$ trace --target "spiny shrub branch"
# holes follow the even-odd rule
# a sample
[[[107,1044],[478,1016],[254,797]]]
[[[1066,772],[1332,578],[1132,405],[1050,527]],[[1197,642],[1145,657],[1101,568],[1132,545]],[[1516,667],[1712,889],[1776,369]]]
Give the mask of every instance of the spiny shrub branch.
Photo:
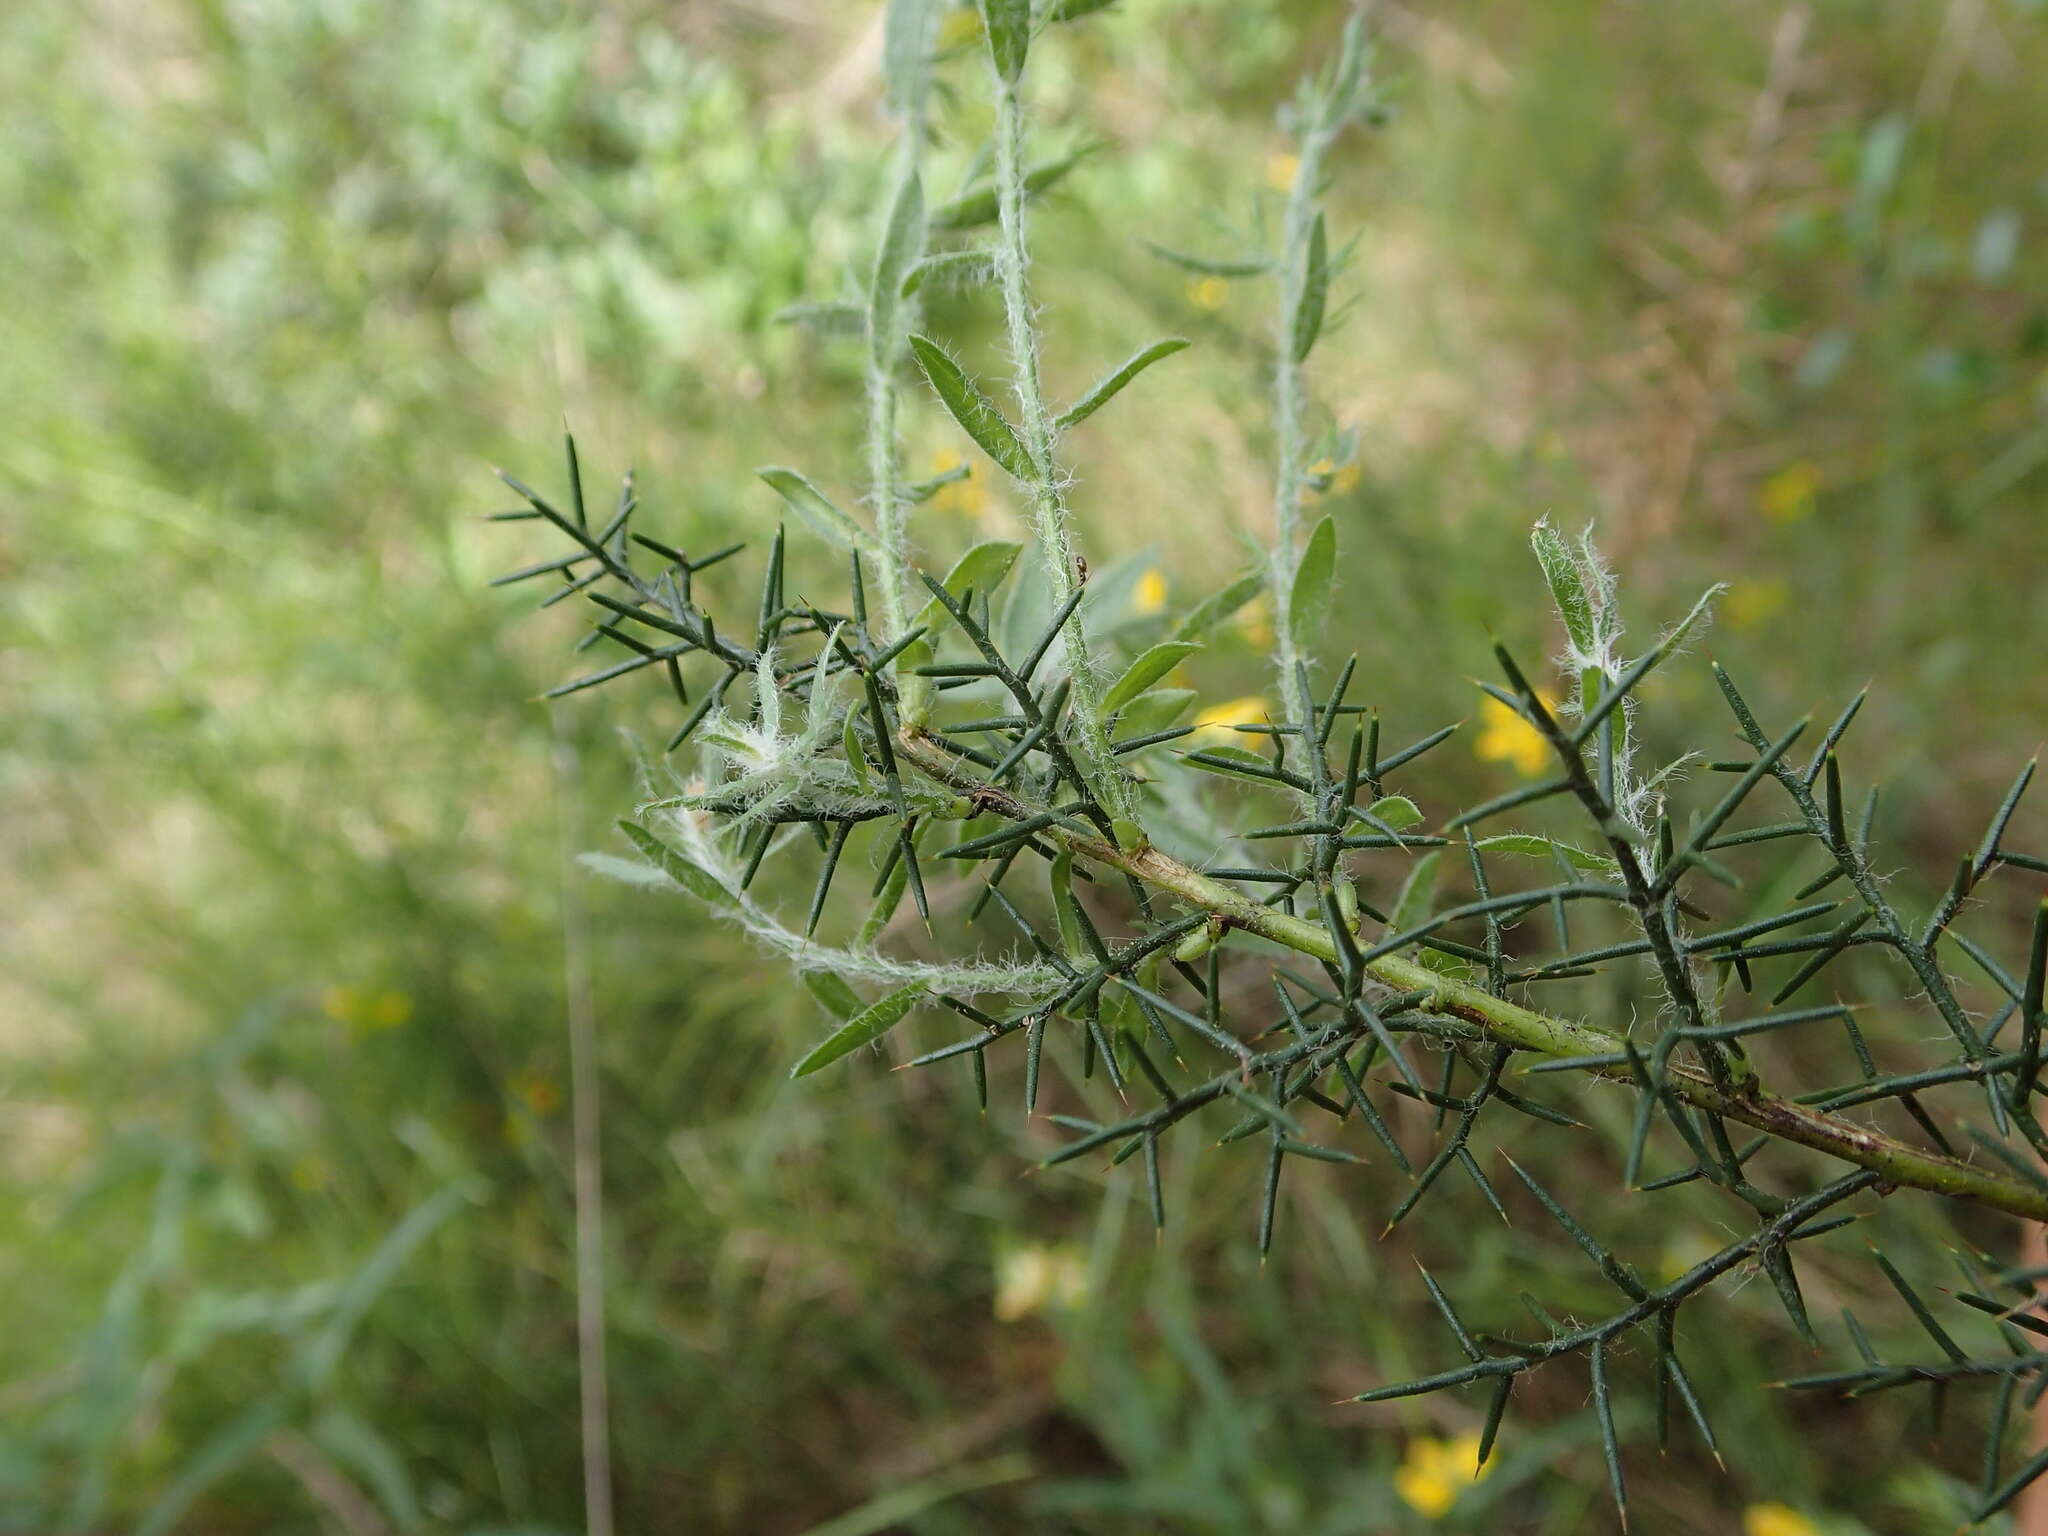
[[[1750,1212],[1750,1232],[1654,1288],[1517,1162],[1511,1172],[1621,1297],[1608,1318],[1566,1326],[1531,1303],[1535,1338],[1471,1329],[1427,1271],[1421,1278],[1463,1362],[1416,1381],[1362,1391],[1361,1403],[1485,1383],[1484,1459],[1521,1375],[1563,1355],[1585,1358],[1616,1500],[1627,1510],[1611,1399],[1617,1345],[1649,1330],[1660,1443],[1673,1396],[1711,1449],[1710,1422],[1676,1350],[1679,1308],[1730,1272],[1763,1272],[1799,1335],[1813,1339],[1793,1249],[1848,1223],[1855,1198],[1908,1187],[2035,1220],[2048,1219],[2048,1146],[2039,1127],[2048,900],[2020,964],[2009,967],[1955,925],[1996,870],[2048,871],[2004,840],[2034,767],[2023,769],[1933,912],[1914,924],[1890,900],[1871,860],[1875,789],[1852,815],[1840,750],[1863,700],[1851,700],[1805,754],[1811,721],[1766,729],[1724,669],[1711,670],[1745,754],[1703,764],[1718,790],[1679,798],[1681,762],[1644,775],[1635,725],[1640,687],[1699,631],[1713,593],[1639,656],[1626,655],[1614,580],[1591,545],[1537,525],[1533,547],[1565,635],[1566,705],[1554,705],[1503,645],[1487,693],[1542,737],[1556,769],[1537,782],[1426,824],[1429,756],[1453,726],[1389,750],[1375,709],[1353,697],[1355,654],[1317,691],[1310,656],[1336,581],[1337,530],[1328,517],[1302,539],[1304,368],[1323,332],[1333,258],[1315,201],[1336,136],[1371,112],[1363,31],[1354,18],[1327,78],[1305,86],[1293,109],[1301,152],[1277,255],[1239,262],[1160,253],[1197,271],[1276,279],[1276,537],[1265,559],[1111,668],[1113,580],[1088,581],[1058,455],[1060,435],[1185,342],[1145,347],[1061,415],[1042,397],[1025,210],[1073,161],[1026,163],[1024,87],[1037,34],[1100,7],[983,0],[995,177],[928,211],[920,179],[932,27],[922,0],[896,0],[889,23],[891,96],[905,122],[898,171],[861,302],[812,307],[865,343],[872,529],[792,468],[761,471],[804,525],[847,555],[844,605],[824,608],[790,589],[780,528],[743,618],[718,621],[697,580],[740,546],[693,555],[640,531],[630,475],[609,515],[593,517],[571,440],[565,506],[507,476],[524,505],[497,518],[546,523],[567,548],[500,580],[556,582],[542,606],[580,596],[604,663],[548,691],[554,698],[660,669],[681,716],[663,759],[692,744],[695,764],[621,825],[638,859],[591,858],[621,878],[683,891],[783,955],[840,1023],[792,1067],[815,1073],[933,1006],[964,1019],[969,1032],[909,1063],[924,1068],[964,1058],[985,1106],[988,1051],[1021,1036],[1026,1112],[1036,1112],[1044,1051],[1071,1049],[1136,1109],[1109,1122],[1053,1116],[1073,1136],[1047,1161],[1141,1159],[1155,1222],[1165,1222],[1159,1141],[1214,1107],[1222,1142],[1259,1141],[1266,1159],[1257,1241],[1269,1248],[1288,1160],[1365,1161],[1316,1135],[1357,1115],[1391,1165],[1389,1226],[1408,1218],[1454,1168],[1504,1217],[1508,1206],[1470,1145],[1481,1118],[1539,1135],[1579,1119],[1537,1095],[1553,1073],[1609,1082],[1635,1099],[1623,1182],[1643,1191],[1709,1184]],[[1857,1393],[1985,1379],[1998,1389],[1982,1495],[1986,1513],[2010,1500],[2048,1458],[2001,1477],[1997,1446],[2012,1411],[2048,1391],[2031,1275],[1975,1269],[1958,1305],[1989,1318],[2000,1350],[1972,1353],[1882,1255],[1875,1262],[1936,1347],[1927,1362],[1884,1362],[1845,1313],[1861,1364],[1784,1384]],[[912,559],[908,512],[935,486],[904,483],[895,438],[908,352],[940,405],[1028,503],[1037,558],[1004,541],[976,544],[936,578]],[[1263,588],[1273,600],[1283,716],[1231,726],[1240,745],[1191,740],[1194,692],[1170,684],[1207,634]],[[1794,1001],[1849,953],[1874,947],[1897,958],[1949,1042],[1945,1060],[1881,1074],[1852,1003]],[[919,323],[923,284],[993,275],[1000,291],[1018,421]],[[1647,958],[1664,1005],[1643,1030],[1593,1023],[1516,999]],[[1769,1087],[1746,1045],[1754,1036],[1838,1034],[1852,1063],[1839,1082]],[[1724,923],[1711,887],[1741,892],[1745,857],[1814,852],[1814,876],[1775,909]],[[1800,1194],[1766,1188],[1750,1166],[1773,1143],[1809,1148],[1851,1170]],[[1443,1136],[1428,1163],[1412,1167],[1388,1121],[1386,1095],[1433,1107]],[[799,915],[783,916],[752,893],[768,861],[816,864]],[[1922,1099],[1959,1083],[1984,1096],[1965,1156]],[[2004,1001],[1981,1022],[1964,1009],[1944,967],[1944,945],[1982,972]],[[916,959],[884,941],[906,894],[947,959]],[[1581,839],[1517,829],[1510,820],[1552,803],[1584,820]],[[1895,1104],[1925,1141],[1882,1133],[1849,1111]],[[1444,906],[1436,892],[1446,859],[1462,863],[1474,896]],[[822,922],[864,907],[843,943],[819,942]],[[1728,1018],[1726,998],[1748,999],[1782,968],[1766,1003]],[[937,245],[996,223],[996,247]],[[1198,787],[1217,780],[1234,799],[1213,810]],[[1678,1165],[1647,1176],[1654,1140]],[[1777,820],[1737,820],[1775,798]]]

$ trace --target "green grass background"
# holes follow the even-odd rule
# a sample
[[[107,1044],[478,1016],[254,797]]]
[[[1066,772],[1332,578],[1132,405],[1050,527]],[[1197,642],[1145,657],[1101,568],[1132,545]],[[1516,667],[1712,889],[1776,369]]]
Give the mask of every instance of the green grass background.
[[[1562,1311],[1604,1302],[1535,1218],[1502,1228],[1468,1188],[1448,1188],[1387,1241],[1385,1170],[1322,1170],[1290,1186],[1271,1263],[1253,1244],[1259,1158],[1185,1144],[1167,1157],[1172,1223],[1156,1246],[1129,1171],[1024,1174],[1052,1133],[1022,1117],[1009,1061],[984,1119],[958,1079],[890,1073],[878,1058],[792,1085],[785,1070],[824,1019],[802,992],[690,908],[562,872],[631,800],[625,732],[665,730],[658,688],[533,704],[568,669],[569,622],[485,581],[533,551],[477,515],[502,505],[489,465],[553,485],[564,416],[598,471],[638,466],[650,530],[701,545],[773,526],[756,463],[794,462],[842,495],[858,493],[859,376],[852,353],[772,320],[864,264],[885,162],[873,6],[624,0],[577,14],[525,0],[16,0],[0,24],[0,1231],[0,1530],[348,1531],[293,1466],[345,1478],[386,1529],[474,1534],[581,1527],[561,925],[571,899],[591,927],[602,1048],[614,1451],[623,1530],[1379,1532],[1427,1529],[1389,1482],[1411,1441],[1476,1429],[1477,1402],[1331,1409],[1331,1400],[1448,1358],[1412,1269],[1420,1257],[1501,1327],[1525,1287]],[[1338,622],[1397,741],[1475,711],[1489,627],[1529,655],[1554,643],[1524,540],[1535,515],[1599,523],[1644,632],[1717,578],[1736,583],[1709,648],[1779,720],[1879,683],[1853,741],[1904,891],[1943,880],[2048,717],[2048,10],[2019,0],[1699,6],[1456,0],[1379,8],[1388,124],[1341,147],[1329,205],[1359,254],[1312,372],[1330,424],[1359,430],[1359,477],[1326,497],[1345,544]],[[1035,57],[1043,142],[1103,144],[1035,218],[1055,394],[1165,332],[1197,341],[1075,434],[1076,494],[1097,562],[1149,552],[1178,602],[1220,585],[1266,518],[1265,291],[1200,292],[1140,240],[1221,252],[1274,212],[1275,105],[1335,37],[1332,5],[1129,0]],[[1937,1440],[1924,1401],[1827,1406],[1743,1387],[1806,1359],[1761,1283],[1702,1307],[1687,1336],[1731,1466],[1622,1420],[1641,1529],[1716,1533],[1771,1497],[1836,1533],[1953,1530],[1967,1507],[1980,1402],[1957,1400]],[[1520,1391],[1502,1464],[1437,1524],[1463,1531],[1566,1532],[1611,1522],[1584,1380],[1564,1366]],[[1648,1268],[1713,1241],[1734,1213],[1685,1194],[1599,1204],[1608,1237]],[[1087,1271],[1081,1303],[1003,1322],[992,1311],[1002,1255],[1033,1244],[1073,1250]],[[1621,1109],[1578,1140],[1531,1125],[1516,1150],[1578,1189],[1616,1183]],[[1729,740],[1701,664],[1665,681],[1648,728],[1670,747]],[[945,499],[918,531],[933,562],[1019,519],[999,488]],[[1436,810],[1513,782],[1465,733],[1427,783]],[[973,71],[952,65],[936,163],[956,176],[985,121]],[[1855,1233],[1809,1267],[1817,1318],[1870,1294]],[[1198,662],[1219,698],[1263,688],[1262,648],[1241,630]],[[1893,1203],[1915,1274],[1952,1284],[1946,1224]],[[990,303],[970,294],[934,306],[932,329],[997,356]],[[920,469],[962,445],[922,398],[907,433]],[[1981,919],[1993,930],[2032,900],[2008,888]],[[1971,1220],[1966,1237],[2002,1251],[2010,1230]],[[2048,844],[2037,806],[2014,840]]]

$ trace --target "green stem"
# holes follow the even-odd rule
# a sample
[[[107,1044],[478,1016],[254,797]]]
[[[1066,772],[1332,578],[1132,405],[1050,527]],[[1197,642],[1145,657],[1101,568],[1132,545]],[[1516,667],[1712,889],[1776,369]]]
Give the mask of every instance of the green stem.
[[[1915,1148],[1865,1127],[1774,1095],[1754,1083],[1723,1087],[1696,1069],[1672,1063],[1665,1084],[1677,1097],[1697,1108],[1876,1172],[1890,1185],[1917,1188],[2039,1221],[2048,1221],[2048,1189]],[[1550,1057],[1617,1056],[1624,1052],[1625,1036],[1595,1025],[1537,1012],[1394,954],[1368,961],[1365,969],[1389,989],[1426,994],[1420,1008],[1471,1023],[1500,1044]],[[1339,948],[1327,928],[1262,905],[1150,845],[1131,851],[1056,823],[1039,833],[1076,855],[1121,871],[1209,913],[1221,922],[1322,961],[1339,964]],[[1017,821],[1040,809],[990,787],[943,747],[917,731],[907,730],[898,742],[898,753],[928,775],[958,791],[975,793],[982,807]],[[1587,1069],[1593,1075],[1629,1082],[1633,1075],[1626,1065]]]
[[[1001,238],[998,261],[1016,394],[1033,475],[1028,487],[1035,538],[1046,570],[1055,611],[1065,603],[1082,582],[1070,516],[1060,489],[1054,455],[1057,433],[1044,401],[1039,372],[1038,336],[1029,293],[1023,115],[1019,85],[992,68],[997,100],[995,143]],[[1114,817],[1135,817],[1132,785],[1115,767],[1101,707],[1102,689],[1089,657],[1081,607],[1076,607],[1066,624],[1064,639],[1072,679],[1071,700],[1089,770]]]
[[[899,405],[898,377],[909,331],[915,327],[915,312],[902,314],[892,336],[872,339],[867,351],[866,390],[868,409],[867,452],[871,498],[875,513],[882,593],[883,639],[893,641],[910,627],[908,599],[911,572],[897,432]],[[894,190],[883,206],[876,243],[886,240],[896,197],[921,171],[926,131],[926,94],[922,75],[912,82],[905,101]],[[922,251],[911,254],[913,263]]]
[[[1293,356],[1293,321],[1306,284],[1310,239],[1316,211],[1315,187],[1321,172],[1322,155],[1333,135],[1313,125],[1301,137],[1297,167],[1285,211],[1280,300],[1276,310],[1274,408],[1275,448],[1275,534],[1269,564],[1269,600],[1272,608],[1280,698],[1288,721],[1310,720],[1310,701],[1300,696],[1301,642],[1290,621],[1289,603],[1300,558],[1300,510],[1305,489],[1304,404],[1304,368]]]

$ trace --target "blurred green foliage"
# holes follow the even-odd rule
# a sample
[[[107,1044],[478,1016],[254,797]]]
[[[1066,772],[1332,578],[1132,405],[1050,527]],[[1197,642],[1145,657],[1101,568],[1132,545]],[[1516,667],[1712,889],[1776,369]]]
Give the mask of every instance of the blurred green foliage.
[[[1173,1226],[1155,1249],[1125,1172],[1014,1177],[1046,1144],[1002,1073],[986,1120],[954,1084],[865,1063],[827,1094],[784,1076],[823,1015],[693,911],[562,875],[630,794],[625,701],[522,704],[562,674],[551,630],[484,585],[517,538],[480,527],[493,462],[539,477],[566,413],[595,465],[638,464],[654,530],[713,540],[775,516],[751,465],[788,459],[855,493],[858,372],[837,347],[772,320],[790,301],[831,298],[863,259],[884,144],[869,6],[617,3],[589,15],[519,0],[144,0],[118,7],[20,0],[0,20],[0,802],[6,809],[0,1041],[0,1530],[109,1529],[151,1519],[217,1532],[349,1529],[334,1478],[398,1531],[571,1530],[580,1520],[560,929],[565,900],[591,909],[603,1045],[615,1455],[625,1529],[796,1531],[865,1508],[833,1529],[1357,1532],[1429,1525],[1393,1478],[1418,1445],[1476,1427],[1475,1405],[1330,1410],[1330,1398],[1427,1367],[1418,1314],[1380,1298],[1413,1255],[1506,1298],[1558,1259],[1537,1223],[1498,1228],[1468,1192],[1469,1231],[1376,1241],[1375,1175],[1330,1170],[1289,1190],[1285,1258],[1261,1271],[1250,1238],[1258,1159],[1169,1154]],[[1464,0],[1381,12],[1393,121],[1342,151],[1332,221],[1365,235],[1316,383],[1361,450],[1325,494],[1346,525],[1344,604],[1398,617],[1411,646],[1365,660],[1395,732],[1474,711],[1450,683],[1483,667],[1487,623],[1527,652],[1550,642],[1522,534],[1534,514],[1598,519],[1646,621],[1717,577],[1735,583],[1711,645],[1773,712],[1823,707],[1882,677],[1857,739],[1892,783],[1881,818],[1934,882],[2048,718],[2048,95],[2048,18],[2020,1],[1697,8]],[[1335,28],[1330,6],[1130,0],[1047,48],[1043,109],[1064,143],[1105,141],[1037,218],[1052,324],[1056,395],[1165,329],[1199,342],[1132,396],[1146,429],[1083,428],[1080,500],[1108,557],[1152,549],[1171,592],[1216,585],[1198,552],[1264,514],[1263,302],[1156,262],[1138,237],[1228,255],[1276,212],[1274,104]],[[1632,1484],[1654,1530],[1724,1532],[1767,1496],[1838,1532],[1952,1528],[1965,1504],[1915,1413],[1744,1398],[1720,1416],[1735,1478],[1690,1450]],[[1535,1430],[1441,1518],[1448,1529],[1559,1533],[1607,1520],[1595,1434],[1576,1379],[1516,1407]],[[1783,1320],[1746,1292],[1694,1370],[1708,1396],[1783,1357]],[[972,481],[936,503],[935,559],[1018,512]],[[1682,1262],[1700,1239],[1647,1200],[1608,1234],[1642,1260]],[[1264,675],[1256,622],[1201,664],[1250,691]],[[985,126],[968,103],[941,104],[941,160],[958,169]],[[957,447],[930,410],[910,426],[918,469]],[[955,296],[942,333],[997,336],[981,299]],[[1682,714],[1704,684],[1673,675],[1655,704]],[[1466,751],[1458,791],[1513,774]],[[1850,1298],[1820,1262],[1816,1315]],[[1594,1156],[1549,1137],[1538,1163]]]

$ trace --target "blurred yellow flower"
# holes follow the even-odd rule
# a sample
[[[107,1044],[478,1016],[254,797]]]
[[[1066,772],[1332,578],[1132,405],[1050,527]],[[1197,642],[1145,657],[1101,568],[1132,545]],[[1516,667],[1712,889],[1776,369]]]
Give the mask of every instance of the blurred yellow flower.
[[[1226,281],[1221,276],[1208,275],[1190,278],[1186,285],[1186,293],[1189,301],[1199,308],[1211,311],[1220,310],[1226,301],[1228,290]]]
[[[1146,615],[1156,614],[1164,608],[1168,597],[1168,585],[1164,574],[1155,567],[1147,570],[1139,579],[1133,597],[1133,604],[1138,613]]]
[[[1344,494],[1356,489],[1362,478],[1362,472],[1355,463],[1338,464],[1329,457],[1324,457],[1309,465],[1306,473],[1309,478],[1307,493],[1310,499],[1331,491]]]
[[[1274,191],[1283,193],[1290,192],[1299,168],[1299,157],[1292,153],[1277,153],[1267,156],[1265,171],[1267,184]]]
[[[1474,744],[1475,753],[1481,760],[1509,762],[1524,776],[1534,776],[1542,771],[1549,761],[1550,749],[1543,735],[1517,712],[1488,694],[1482,705],[1482,729]],[[1538,692],[1546,709],[1555,710],[1555,701]]]
[[[1429,1519],[1439,1519],[1452,1508],[1464,1487],[1484,1477],[1492,1469],[1478,1462],[1479,1436],[1463,1435],[1447,1441],[1426,1437],[1410,1441],[1402,1466],[1395,1472],[1394,1485],[1399,1498]]]
[[[396,1028],[410,1021],[414,1010],[413,1000],[405,993],[393,991],[373,991],[359,987],[338,985],[327,988],[322,995],[322,1008],[328,1017],[362,1031]]]
[[[1729,623],[1738,630],[1751,628],[1772,618],[1786,607],[1790,597],[1789,584],[1781,578],[1750,578],[1733,582],[1722,599],[1721,606]]]
[[[512,1086],[515,1095],[532,1115],[543,1118],[551,1115],[560,1107],[562,1096],[560,1085],[551,1077],[541,1072],[523,1072],[513,1079]]]
[[[989,511],[989,498],[984,480],[970,473],[967,477],[949,482],[934,493],[928,504],[936,511],[955,513],[977,521],[986,517]],[[929,461],[929,474],[933,477],[958,469],[963,462],[957,453],[942,450]]]
[[[964,6],[947,12],[941,21],[938,30],[938,45],[941,50],[950,50],[978,41],[983,32],[982,21],[978,8],[971,6]]]
[[[1247,696],[1213,705],[1200,711],[1194,719],[1195,732],[1187,739],[1191,743],[1204,739],[1236,742],[1240,734],[1230,729],[1232,725],[1261,723],[1268,718],[1269,706],[1263,697]]]
[[[1819,468],[1809,460],[1789,464],[1772,475],[1763,484],[1759,499],[1762,511],[1774,521],[1789,522],[1803,518],[1813,511],[1822,480]]]
[[[1053,1308],[1068,1310],[1080,1307],[1087,1295],[1087,1268],[1078,1250],[1065,1246],[1030,1245],[1008,1251],[998,1261],[994,1315],[999,1321],[1010,1322]]]
[[[1769,1502],[1749,1506],[1744,1511],[1742,1519],[1743,1536],[1820,1536],[1819,1528],[1805,1516],[1782,1503]]]

